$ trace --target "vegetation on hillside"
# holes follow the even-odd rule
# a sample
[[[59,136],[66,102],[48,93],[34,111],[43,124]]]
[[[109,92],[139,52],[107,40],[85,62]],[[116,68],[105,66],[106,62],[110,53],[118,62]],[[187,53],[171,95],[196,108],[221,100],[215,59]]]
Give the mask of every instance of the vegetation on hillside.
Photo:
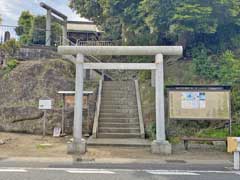
[[[233,88],[232,92],[233,110],[234,120],[240,119],[240,84],[239,82],[240,78],[239,74],[240,68],[240,8],[239,6],[240,0],[187,0],[183,1],[175,0],[134,0],[130,1],[126,0],[70,0],[70,7],[78,12],[82,16],[94,21],[105,33],[103,37],[106,40],[119,41],[127,45],[182,45],[184,48],[184,59],[192,59],[194,75],[208,82],[216,84],[231,84]]]
[[[6,67],[3,69],[1,70],[0,68],[0,75],[3,74],[5,74],[9,72],[13,69],[18,65],[18,61],[14,58],[18,49],[20,48],[20,46],[19,42],[14,39],[10,39],[10,40],[1,45],[0,46],[0,51],[3,51],[6,57]]]
[[[7,56],[14,57],[12,56],[16,55],[17,50],[20,48],[20,43],[14,39],[11,39],[9,40],[3,44],[1,45],[0,46],[0,50],[4,51],[7,55]]]

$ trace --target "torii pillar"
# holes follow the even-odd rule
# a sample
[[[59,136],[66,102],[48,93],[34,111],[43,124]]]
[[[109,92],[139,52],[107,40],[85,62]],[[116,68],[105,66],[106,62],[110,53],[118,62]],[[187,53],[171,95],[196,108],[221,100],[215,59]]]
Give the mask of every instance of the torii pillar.
[[[51,9],[49,9],[47,10],[46,21],[46,36],[45,45],[47,46],[51,46],[51,11],[52,13]]]
[[[156,139],[152,144],[152,153],[158,153],[167,154],[171,154],[172,150],[171,144],[166,140],[165,127],[165,118],[164,93],[164,68],[163,55],[161,54],[157,54],[155,57],[156,70],[155,71],[155,100],[156,120]]]

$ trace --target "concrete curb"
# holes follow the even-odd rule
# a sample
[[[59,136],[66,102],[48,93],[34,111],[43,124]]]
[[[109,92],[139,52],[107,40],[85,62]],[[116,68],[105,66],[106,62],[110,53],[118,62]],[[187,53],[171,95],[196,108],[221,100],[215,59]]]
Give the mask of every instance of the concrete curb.
[[[76,157],[72,156],[74,157],[63,157],[65,158],[59,157],[40,157],[42,158],[36,157],[2,157],[1,163],[12,162],[22,162],[43,163],[62,163],[73,164],[77,163],[81,164],[82,163],[87,164],[85,163],[94,164],[131,164],[135,163],[144,164],[203,164],[201,165],[208,164],[213,164],[232,165],[232,161],[228,160],[187,160],[182,163],[177,160],[175,163],[172,159],[171,162],[167,162],[169,161],[164,159],[163,160],[157,159],[140,159],[120,158],[102,158],[96,159]],[[80,158],[81,160],[77,162],[73,160],[77,158]]]

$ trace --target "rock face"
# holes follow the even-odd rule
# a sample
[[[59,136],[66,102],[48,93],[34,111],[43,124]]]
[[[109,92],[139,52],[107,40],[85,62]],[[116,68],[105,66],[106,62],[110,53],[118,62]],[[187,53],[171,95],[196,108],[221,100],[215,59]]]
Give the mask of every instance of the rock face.
[[[5,62],[6,56],[4,52],[0,49],[0,68],[1,68],[5,66]]]
[[[61,125],[61,110],[62,102],[61,95],[57,94],[58,91],[67,91],[74,90],[74,77],[75,69],[73,64],[59,59],[54,60],[34,61],[23,62],[10,72],[0,76],[0,131],[9,131],[31,133],[37,134],[42,133],[42,120],[43,112],[38,109],[38,99],[47,97],[53,99],[53,109],[47,112],[47,134],[52,134],[53,128]],[[66,112],[67,121],[72,121],[73,115],[73,109],[71,109]],[[65,130],[69,133],[72,131],[72,127]]]

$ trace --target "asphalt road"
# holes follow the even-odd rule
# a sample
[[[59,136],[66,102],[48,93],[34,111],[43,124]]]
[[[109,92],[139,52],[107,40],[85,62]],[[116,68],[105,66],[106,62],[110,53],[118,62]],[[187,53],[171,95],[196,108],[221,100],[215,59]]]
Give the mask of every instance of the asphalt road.
[[[125,179],[134,180],[146,180],[150,179],[157,180],[201,180],[224,180],[228,179],[233,180],[240,180],[240,172],[226,171],[207,172],[203,171],[185,171],[153,170],[155,171],[149,170],[132,170],[110,169],[112,170],[106,169],[44,169],[32,168],[34,169],[28,168],[0,168],[0,179],[3,180],[20,180],[18,179],[25,180],[56,180],[54,179],[61,180],[89,180],[93,179],[104,180],[110,180],[114,179],[119,180],[127,180]]]
[[[215,180],[240,180],[240,171],[233,171],[230,164],[183,164],[179,163],[153,164],[150,163],[146,164],[142,163],[120,164],[81,163],[73,164],[68,163],[68,164],[61,163],[57,164],[51,163],[41,163],[33,162],[35,163],[23,162],[0,162],[0,180],[96,180],[94,179],[101,180],[147,180]]]

